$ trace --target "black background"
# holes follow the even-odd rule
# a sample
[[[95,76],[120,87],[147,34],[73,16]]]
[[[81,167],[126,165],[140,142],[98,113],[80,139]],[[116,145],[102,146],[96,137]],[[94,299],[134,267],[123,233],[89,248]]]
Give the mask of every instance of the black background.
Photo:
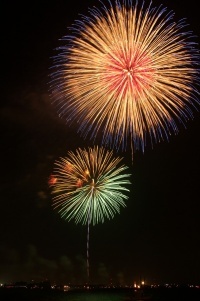
[[[90,145],[91,141],[84,140],[76,134],[76,130],[67,126],[58,116],[51,103],[48,86],[50,69],[52,62],[51,58],[55,53],[55,48],[60,45],[59,39],[67,33],[67,29],[80,14],[87,14],[89,6],[99,5],[98,1],[82,1],[81,4],[74,1],[46,1],[2,1],[3,5],[1,10],[3,22],[1,29],[1,49],[3,53],[1,57],[1,163],[0,254],[0,283],[21,280],[27,281],[49,279],[53,281],[66,283],[70,282],[81,283],[86,279],[85,261],[86,257],[86,242],[87,228],[61,219],[57,212],[52,210],[50,192],[47,184],[55,159],[78,147]],[[90,260],[91,278],[93,282],[108,282],[133,284],[142,277],[149,283],[173,282],[190,283],[200,283],[200,251],[199,186],[200,116],[198,112],[194,112],[194,120],[188,121],[187,129],[181,129],[177,136],[172,135],[168,140],[155,145],[153,149],[147,148],[144,154],[136,151],[132,164],[130,155],[122,154],[132,174],[130,195],[126,208],[112,220],[91,228],[90,237]],[[170,10],[174,10],[176,19],[186,18],[199,43],[199,18],[197,1],[191,0],[186,4],[181,1],[161,1]],[[154,6],[158,6],[161,2],[153,1]]]

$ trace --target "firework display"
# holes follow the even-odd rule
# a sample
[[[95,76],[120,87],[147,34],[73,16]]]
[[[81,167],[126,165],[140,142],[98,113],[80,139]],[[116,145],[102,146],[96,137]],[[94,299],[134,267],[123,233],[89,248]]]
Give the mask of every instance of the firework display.
[[[176,21],[173,13],[162,6],[154,7],[143,2],[123,1],[108,2],[108,6],[101,3],[99,8],[89,9],[89,16],[83,16],[70,29],[72,33],[62,38],[65,45],[58,48],[59,53],[54,57],[53,70],[51,74],[51,95],[61,117],[65,118],[67,122],[77,124],[78,131],[85,137],[89,136],[93,139],[100,136],[103,145],[124,150],[129,145],[134,149],[144,149],[148,142],[153,143],[168,138],[171,133],[178,133],[179,125],[185,126],[188,119],[193,118],[193,111],[199,103],[197,88],[199,81],[198,69],[199,57],[193,34],[187,28],[185,20]]]
[[[76,223],[86,224],[87,223],[96,224],[100,222],[103,223],[106,218],[113,218],[115,213],[120,213],[120,207],[126,207],[125,200],[128,198],[125,192],[129,191],[126,185],[130,183],[129,179],[130,175],[123,172],[128,168],[124,165],[118,166],[122,159],[118,157],[114,159],[112,151],[107,151],[102,147],[97,146],[93,148],[83,149],[79,148],[74,152],[69,151],[66,157],[58,159],[55,163],[55,168],[53,173],[49,179],[49,185],[52,189],[53,199],[53,204],[54,208],[58,208],[61,216],[68,220],[74,219]]]

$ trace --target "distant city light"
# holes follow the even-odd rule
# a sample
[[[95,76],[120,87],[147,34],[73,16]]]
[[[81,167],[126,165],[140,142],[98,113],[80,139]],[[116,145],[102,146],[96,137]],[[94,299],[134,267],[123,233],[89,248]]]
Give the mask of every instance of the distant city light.
[[[68,285],[64,285],[64,291],[68,291],[70,288]]]

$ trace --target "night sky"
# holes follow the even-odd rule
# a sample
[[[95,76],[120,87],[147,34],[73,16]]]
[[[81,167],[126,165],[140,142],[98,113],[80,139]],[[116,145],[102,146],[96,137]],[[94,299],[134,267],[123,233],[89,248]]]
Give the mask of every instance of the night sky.
[[[74,150],[78,147],[92,146],[92,141],[80,137],[76,132],[76,128],[67,126],[57,115],[49,97],[49,76],[52,63],[51,57],[56,54],[55,48],[61,45],[60,38],[68,33],[67,29],[80,14],[87,14],[88,8],[99,4],[98,0],[82,1],[81,5],[76,1],[3,1],[2,13],[4,17],[1,39],[1,49],[4,53],[1,57],[1,108],[0,112],[1,128],[1,164],[0,255],[0,283],[22,280],[27,281],[48,279],[52,282],[63,283],[84,283],[86,279],[86,247],[87,227],[64,221],[52,207],[52,201],[48,184],[48,178],[52,171],[55,159],[66,155],[68,150]],[[194,119],[187,122],[187,129],[180,128],[178,136],[172,135],[169,139],[146,149],[144,153],[136,151],[132,164],[130,154],[121,152],[116,154],[125,157],[123,162],[128,165],[132,183],[126,207],[114,219],[90,228],[90,274],[92,283],[109,283],[132,284],[142,277],[149,283],[200,283],[200,200],[199,196],[200,144],[200,112],[194,112]],[[177,20],[186,18],[199,43],[200,33],[199,27],[198,4],[195,0],[191,0],[186,4],[177,0],[170,2],[166,0],[162,4],[175,11]],[[155,6],[161,4],[158,0],[153,2]]]

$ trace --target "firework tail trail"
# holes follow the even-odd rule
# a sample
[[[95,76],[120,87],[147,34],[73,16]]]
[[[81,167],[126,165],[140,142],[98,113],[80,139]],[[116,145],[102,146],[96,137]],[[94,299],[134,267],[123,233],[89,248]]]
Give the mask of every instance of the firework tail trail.
[[[88,217],[88,221],[87,236],[87,274],[88,284],[89,282],[89,276],[90,278],[89,269],[89,232],[90,220],[90,216]]]
[[[88,285],[90,282],[90,270],[89,255],[89,246],[90,234],[90,230],[91,214],[91,201],[90,203],[89,211],[88,220],[87,236],[87,275]]]

